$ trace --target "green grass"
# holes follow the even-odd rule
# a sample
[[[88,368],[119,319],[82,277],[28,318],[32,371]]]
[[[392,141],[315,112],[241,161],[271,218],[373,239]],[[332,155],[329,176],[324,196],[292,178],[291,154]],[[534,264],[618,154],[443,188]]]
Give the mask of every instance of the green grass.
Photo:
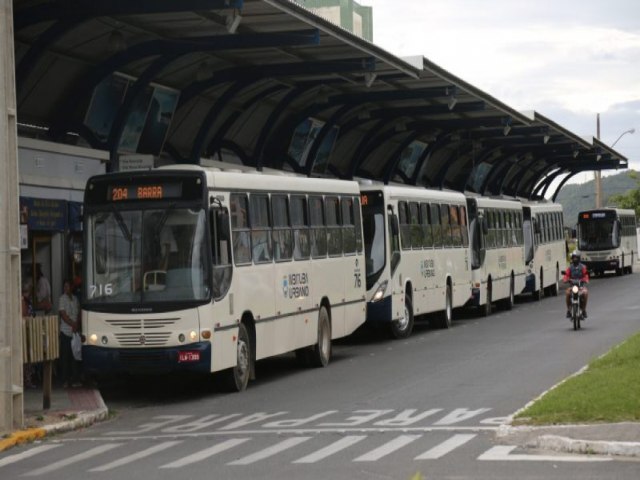
[[[640,333],[631,337],[601,357],[592,361],[584,372],[568,379],[550,391],[515,417],[514,424],[542,425],[557,424],[640,421]]]

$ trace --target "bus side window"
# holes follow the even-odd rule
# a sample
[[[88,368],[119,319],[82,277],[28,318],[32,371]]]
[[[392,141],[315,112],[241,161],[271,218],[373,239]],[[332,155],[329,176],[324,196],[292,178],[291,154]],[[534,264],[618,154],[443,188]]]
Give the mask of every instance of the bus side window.
[[[291,225],[293,229],[293,255],[295,260],[304,260],[309,258],[310,253],[309,226],[307,204],[306,196],[295,196],[291,195],[289,204]]]
[[[400,201],[398,204],[398,217],[400,228],[400,237],[403,250],[407,250],[411,249],[411,240],[408,207],[406,202]]]
[[[325,216],[327,228],[327,240],[329,256],[338,256],[342,255],[342,232],[338,197],[325,197]]]
[[[429,204],[422,203],[420,204],[422,227],[423,232],[422,235],[423,243],[423,247],[432,248],[433,246],[433,239],[431,223],[430,218],[430,213]]]
[[[465,248],[469,246],[469,234],[467,222],[467,215],[465,206],[459,206],[459,218],[461,225],[462,241]]]
[[[269,196],[261,194],[252,194],[250,197],[250,217],[251,235],[252,255],[255,263],[268,263],[272,261],[271,226],[269,215]]]
[[[286,195],[272,195],[271,201],[273,224],[273,229],[272,234],[273,238],[274,256],[275,261],[279,262],[291,260],[292,254],[292,233],[289,218],[288,199]]]
[[[213,275],[212,290],[214,299],[219,299],[224,297],[229,289],[231,284],[232,273],[231,256],[231,246],[229,226],[229,214],[227,208],[215,208],[211,213],[211,241],[213,268]]]
[[[354,212],[354,199],[351,197],[341,197],[342,228],[343,248],[345,254],[354,254],[356,251],[356,232]]]
[[[250,234],[248,212],[248,200],[246,195],[242,194],[232,194],[230,199],[232,231],[232,237],[234,260],[236,265],[251,264]]]
[[[437,204],[431,204],[431,224],[432,228],[433,238],[434,247],[438,247],[438,248],[443,246],[442,231],[440,223],[440,206]]]
[[[318,196],[311,196],[309,199],[309,217],[311,228],[311,254],[312,258],[319,258],[326,257],[327,251],[327,237],[324,217],[323,198]]]

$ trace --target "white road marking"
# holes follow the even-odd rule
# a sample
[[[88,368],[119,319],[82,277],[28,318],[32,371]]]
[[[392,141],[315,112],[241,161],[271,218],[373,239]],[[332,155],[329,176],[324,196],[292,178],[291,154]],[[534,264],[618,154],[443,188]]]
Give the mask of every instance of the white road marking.
[[[61,446],[61,444],[49,444],[47,445],[43,445],[32,448],[23,452],[6,457],[0,460],[0,467],[14,463],[31,457],[45,452],[45,451]]]
[[[518,447],[516,446],[494,446],[486,452],[478,457],[478,460],[489,461],[541,461],[564,462],[596,462],[611,461],[612,457],[597,457],[582,455],[569,456],[555,455],[512,454],[509,453]]]
[[[462,434],[458,435],[455,435],[438,445],[424,453],[416,457],[415,460],[436,459],[440,458],[462,445],[468,442],[477,436],[474,434]]]
[[[332,455],[357,443],[366,438],[366,436],[347,436],[311,454],[294,461],[293,463],[314,463]]]
[[[399,449],[420,438],[423,435],[402,435],[376,449],[354,459],[355,462],[376,461],[385,456],[394,452]]]
[[[166,442],[155,445],[149,448],[133,454],[124,457],[117,460],[98,467],[93,468],[88,471],[92,472],[101,472],[113,469],[152,455],[156,453],[170,448],[183,442],[179,441],[173,441],[171,442]]]
[[[230,439],[206,449],[193,454],[176,461],[161,466],[160,468],[178,468],[198,462],[206,459],[217,454],[230,449],[243,443],[250,440],[249,438],[239,438],[237,439]]]
[[[46,474],[81,461],[88,459],[106,452],[122,445],[123,444],[106,444],[91,449],[76,455],[72,456],[38,469],[26,473],[25,476],[36,476]]]
[[[312,437],[292,437],[277,444],[253,454],[227,464],[228,465],[247,465],[265,459],[309,440]]]

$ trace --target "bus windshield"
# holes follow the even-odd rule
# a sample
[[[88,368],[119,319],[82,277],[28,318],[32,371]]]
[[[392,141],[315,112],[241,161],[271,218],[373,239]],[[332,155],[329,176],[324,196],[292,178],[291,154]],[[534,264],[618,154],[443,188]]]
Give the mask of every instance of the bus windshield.
[[[606,218],[602,219],[591,219],[587,221],[579,221],[578,244],[578,249],[586,251],[605,250],[616,248],[620,246],[620,235],[618,223],[614,218]]]
[[[178,302],[207,300],[210,296],[209,281],[210,270],[206,245],[206,215],[204,209],[176,208],[175,204],[168,208],[156,209],[119,210],[114,207],[104,211],[87,214],[86,235],[85,290],[82,297],[87,306],[108,303]]]
[[[363,224],[365,247],[365,256],[367,289],[371,288],[380,276],[384,268],[386,261],[385,234],[385,225],[384,204],[382,192],[367,192],[366,197],[366,201],[363,194],[362,207]]]

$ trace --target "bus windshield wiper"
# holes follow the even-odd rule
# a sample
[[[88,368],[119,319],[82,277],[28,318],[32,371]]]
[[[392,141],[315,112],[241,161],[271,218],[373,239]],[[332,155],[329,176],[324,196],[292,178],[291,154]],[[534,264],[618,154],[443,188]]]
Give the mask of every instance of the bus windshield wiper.
[[[120,212],[116,208],[112,203],[111,208],[113,213],[115,217],[119,227],[121,230],[125,238],[129,242],[131,242],[132,236]]]

